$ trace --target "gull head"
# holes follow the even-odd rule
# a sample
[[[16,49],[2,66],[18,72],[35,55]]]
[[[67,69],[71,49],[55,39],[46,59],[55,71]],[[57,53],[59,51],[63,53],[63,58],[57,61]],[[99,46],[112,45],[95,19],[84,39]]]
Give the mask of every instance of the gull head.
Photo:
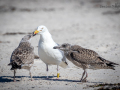
[[[33,33],[34,36],[37,35],[41,34],[47,31],[48,31],[47,27],[43,25],[38,26],[37,28]]]
[[[29,35],[24,36],[21,41],[22,42],[30,41],[33,36],[33,34],[29,34]]]
[[[54,46],[53,49],[59,49],[63,51],[69,51],[71,49],[71,45],[67,43],[65,43],[59,46]]]

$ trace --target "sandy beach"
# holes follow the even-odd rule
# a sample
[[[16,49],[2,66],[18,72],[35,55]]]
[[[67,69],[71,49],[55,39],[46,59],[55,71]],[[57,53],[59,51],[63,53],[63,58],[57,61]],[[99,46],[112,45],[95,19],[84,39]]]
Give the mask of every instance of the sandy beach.
[[[17,82],[13,82],[13,71],[10,70],[11,67],[7,65],[10,61],[10,58],[13,51],[18,46],[20,41],[22,37],[34,31],[40,25],[45,25],[48,29],[52,36],[52,37],[56,43],[61,44],[65,43],[76,44],[81,46],[85,48],[91,49],[97,52],[101,56],[106,59],[113,62],[120,64],[120,19],[119,21],[120,15],[120,8],[106,7],[109,6],[116,5],[116,4],[120,5],[120,0],[0,0],[0,90],[83,90],[81,89],[88,90],[92,90],[102,88],[114,88],[120,89],[120,65],[115,67],[116,70],[105,69],[101,70],[87,70],[88,74],[88,82],[84,83],[83,82],[79,82],[83,72],[83,69],[77,67],[68,60],[67,60],[69,67],[65,69],[60,67],[59,70],[60,74],[60,78],[56,79],[57,72],[56,68],[58,67],[53,65],[49,66],[49,79],[46,79],[46,65],[39,59],[35,59],[35,61],[32,69],[33,81],[30,80],[29,73],[28,71],[23,69],[21,70],[17,70],[16,78]],[[31,42],[34,47],[34,51],[37,56],[38,54],[38,42],[41,36],[37,35],[33,37]],[[104,84],[101,87],[100,84]],[[113,84],[110,87],[109,84]]]

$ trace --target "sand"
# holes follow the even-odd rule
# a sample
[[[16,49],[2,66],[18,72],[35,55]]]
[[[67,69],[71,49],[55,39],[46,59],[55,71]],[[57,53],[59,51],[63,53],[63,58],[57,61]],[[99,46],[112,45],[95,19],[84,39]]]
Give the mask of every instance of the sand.
[[[10,69],[11,67],[6,65],[10,62],[10,57],[14,49],[18,46],[20,41],[23,36],[32,32],[40,25],[45,25],[49,30],[55,42],[59,44],[65,43],[76,44],[89,49],[95,50],[98,54],[106,59],[116,63],[120,64],[120,19],[119,21],[120,16],[119,12],[120,8],[100,8],[100,4],[105,6],[110,5],[114,5],[120,0],[103,0],[105,1],[99,0],[44,0],[0,0],[0,90],[33,90],[31,89],[38,90],[66,90],[81,90],[83,89],[88,90],[92,90],[98,88],[98,87],[93,88],[88,86],[91,85],[108,83],[109,84],[120,83],[120,66],[115,67],[116,70],[87,70],[88,74],[88,82],[84,83],[80,82],[79,81],[82,75],[83,71],[82,69],[75,66],[67,60],[69,65],[68,69],[59,68],[60,77],[57,81],[56,77],[57,73],[56,66],[49,66],[49,79],[46,79],[46,65],[39,59],[35,59],[34,65],[32,69],[32,73],[34,81],[30,81],[29,72],[26,70],[17,70],[16,78],[17,82],[13,82],[13,73]],[[38,56],[38,43],[40,36],[38,35],[33,38],[31,42],[34,47],[34,51]],[[120,86],[117,87],[120,88]]]

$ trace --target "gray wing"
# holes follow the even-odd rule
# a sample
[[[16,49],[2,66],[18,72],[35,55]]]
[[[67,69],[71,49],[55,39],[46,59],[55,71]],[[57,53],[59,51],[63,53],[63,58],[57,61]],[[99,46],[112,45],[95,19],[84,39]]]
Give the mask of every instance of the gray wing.
[[[59,49],[58,50],[62,53],[63,59],[61,60],[67,63],[66,60],[66,56],[65,56],[63,51]],[[60,46],[57,42],[56,44],[59,46]]]

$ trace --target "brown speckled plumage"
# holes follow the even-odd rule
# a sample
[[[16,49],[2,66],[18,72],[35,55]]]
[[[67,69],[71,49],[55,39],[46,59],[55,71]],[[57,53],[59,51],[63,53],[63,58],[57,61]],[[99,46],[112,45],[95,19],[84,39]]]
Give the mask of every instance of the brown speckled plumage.
[[[18,69],[26,69],[30,71],[31,68],[34,62],[34,47],[30,45],[32,44],[29,42],[29,41],[32,36],[33,35],[27,35],[23,37],[19,45],[13,52],[10,59],[10,63],[7,65],[11,65],[12,66],[11,70],[14,70],[14,81],[15,79],[15,70]],[[32,80],[31,71],[30,73],[31,78]]]
[[[114,69],[114,66],[109,64],[116,64],[110,61],[106,60],[98,55],[95,51],[88,49],[83,48],[77,45],[73,45],[72,47],[71,45],[71,48],[69,52],[67,52],[66,57],[70,59],[71,59],[72,62],[77,62],[82,64],[82,66],[81,67],[85,69],[87,68],[92,69]],[[76,52],[73,52],[74,51]]]
[[[21,66],[23,64],[32,64],[34,61],[34,51],[33,53],[34,48],[32,46],[31,47],[29,42],[28,42],[21,42],[19,46],[17,46],[19,47],[15,49],[12,54],[11,59],[11,63],[14,62],[19,66]],[[16,69],[18,67],[14,68],[10,68],[12,69]]]
[[[113,71],[115,66],[113,65],[119,65],[115,63],[110,61],[106,60],[98,55],[95,51],[88,49],[82,48],[82,47],[78,45],[62,44],[62,45],[58,47],[54,47],[54,49],[59,49],[64,51],[65,53],[65,55],[67,58],[69,60],[74,64],[79,67],[83,68],[84,72],[82,76],[81,81],[86,81],[87,75],[86,69],[113,69]],[[83,77],[86,72],[86,76],[83,80]]]

